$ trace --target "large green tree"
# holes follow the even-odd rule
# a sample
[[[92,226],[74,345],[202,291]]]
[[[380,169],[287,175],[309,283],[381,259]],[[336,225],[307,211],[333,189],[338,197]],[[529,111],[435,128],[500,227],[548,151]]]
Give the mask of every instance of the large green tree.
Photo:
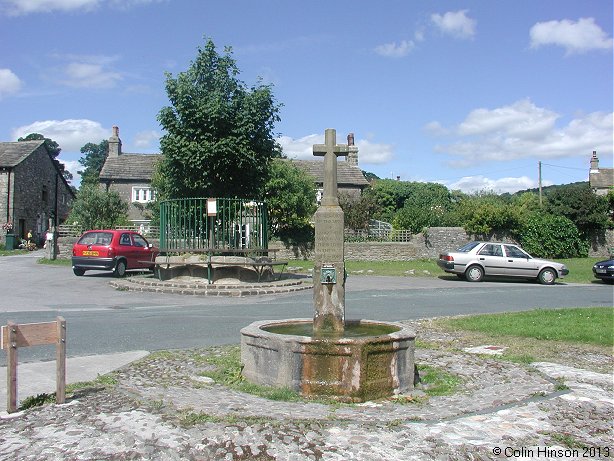
[[[608,225],[608,200],[606,196],[598,196],[593,192],[588,183],[582,183],[563,188],[558,188],[554,190],[546,196],[547,200],[545,206],[546,210],[551,214],[563,216],[571,220],[585,238],[593,234],[604,230]]]
[[[48,138],[41,134],[37,133],[31,133],[24,137],[18,138],[18,142],[26,141],[39,140],[43,140],[46,148],[52,160],[57,166],[58,169],[64,178],[68,181],[72,180],[73,176],[69,171],[65,169],[65,165],[57,159],[61,151],[61,149],[58,144],[58,143]]]
[[[416,183],[410,183],[412,191],[405,201],[402,208],[398,210],[394,217],[393,222],[394,227],[398,229],[409,229],[413,232],[417,233],[427,227],[444,225],[444,219],[447,212],[451,207],[452,203],[449,191],[445,186],[435,183]]]
[[[265,185],[264,194],[268,209],[269,225],[274,235],[285,240],[294,233],[300,233],[310,225],[310,220],[316,208],[315,203],[315,183],[311,177],[288,161],[276,159],[271,162],[269,178]]]
[[[270,86],[260,83],[250,88],[238,79],[239,70],[228,47],[219,55],[213,42],[209,39],[202,48],[198,48],[197,56],[188,69],[175,77],[166,73],[166,90],[171,105],[162,108],[158,115],[158,119],[166,133],[161,139],[161,151],[163,158],[159,165],[160,179],[156,185],[161,198],[199,197],[260,197],[267,179],[270,160],[281,155],[273,133],[274,125],[279,119],[279,106],[275,100]]]
[[[83,166],[84,170],[78,172],[81,176],[81,184],[97,184],[101,170],[108,155],[108,140],[103,140],[98,144],[88,143],[81,148],[80,152],[85,155],[79,159],[79,164]]]
[[[73,203],[72,210],[67,220],[68,224],[78,224],[83,230],[112,228],[119,225],[124,225],[128,223],[128,204],[122,200],[118,193],[114,191],[105,192],[95,185],[84,185],[80,189],[76,199]]]

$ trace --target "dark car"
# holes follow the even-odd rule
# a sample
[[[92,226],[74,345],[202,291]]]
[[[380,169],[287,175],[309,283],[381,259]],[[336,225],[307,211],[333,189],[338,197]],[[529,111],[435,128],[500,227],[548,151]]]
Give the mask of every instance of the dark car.
[[[614,283],[614,259],[610,259],[595,263],[592,269],[595,277],[605,282],[610,284]]]
[[[84,233],[74,245],[72,252],[72,267],[75,275],[81,276],[88,270],[105,270],[112,271],[116,277],[123,277],[128,269],[148,269],[153,270],[156,257],[158,253],[158,249],[149,244],[145,238],[137,232],[126,230],[92,230]]]

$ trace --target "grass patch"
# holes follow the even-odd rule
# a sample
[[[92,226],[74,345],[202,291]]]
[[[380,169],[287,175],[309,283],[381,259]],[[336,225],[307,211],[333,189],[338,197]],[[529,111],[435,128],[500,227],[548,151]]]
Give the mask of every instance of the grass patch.
[[[346,270],[350,276],[368,275],[387,276],[406,276],[429,277],[451,276],[438,267],[435,259],[418,259],[410,261],[346,261]],[[592,266],[597,262],[605,258],[599,257],[593,257],[591,258],[582,258],[560,259],[554,261],[563,263],[568,267],[570,271],[569,275],[564,278],[562,282],[573,283],[591,283],[597,280],[593,275],[592,270]],[[314,265],[312,260],[289,260],[289,266],[299,268],[297,272],[302,273],[306,273],[313,269]]]
[[[429,396],[442,396],[454,394],[462,381],[458,376],[447,372],[439,368],[425,365],[419,365],[418,368],[422,385],[422,390]]]
[[[49,265],[60,266],[71,266],[72,264],[72,260],[67,258],[59,258],[54,260],[46,258],[41,258],[37,260],[38,265],[39,264]]]
[[[585,308],[555,309],[539,309],[530,311],[498,314],[489,314],[464,317],[443,320],[450,328],[486,333],[492,337],[511,336],[541,340],[561,341],[612,347],[614,335],[614,309],[606,307],[589,307]]]
[[[17,255],[26,254],[30,252],[27,250],[20,250],[22,249],[14,250],[10,250],[0,249],[0,257],[3,256],[13,256]]]
[[[240,346],[232,346],[219,353],[205,357],[204,361],[209,364],[214,366],[214,370],[202,372],[202,375],[211,378],[218,383],[233,389],[272,400],[283,401],[303,401],[304,399],[295,391],[285,388],[275,388],[267,386],[256,385],[245,380],[241,374],[242,368],[240,358]]]
[[[112,374],[106,374],[104,375],[99,375],[94,381],[79,382],[66,385],[65,393],[69,394],[82,389],[100,386],[115,386],[118,382],[116,377]],[[19,407],[18,411],[23,411],[31,408],[53,403],[56,403],[56,393],[42,393],[35,396],[29,396],[24,399]]]

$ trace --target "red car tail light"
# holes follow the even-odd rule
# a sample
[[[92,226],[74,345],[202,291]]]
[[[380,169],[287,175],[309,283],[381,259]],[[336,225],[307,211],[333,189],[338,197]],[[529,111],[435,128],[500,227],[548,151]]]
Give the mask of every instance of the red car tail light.
[[[440,255],[440,258],[441,260],[453,262],[454,260],[453,256],[449,255]]]

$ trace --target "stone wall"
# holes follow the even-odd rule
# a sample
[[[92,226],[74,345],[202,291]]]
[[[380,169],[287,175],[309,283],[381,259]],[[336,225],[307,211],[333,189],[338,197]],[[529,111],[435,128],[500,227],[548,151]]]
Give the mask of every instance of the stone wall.
[[[430,227],[427,232],[414,235],[409,242],[345,242],[344,247],[346,260],[384,261],[389,260],[404,261],[418,259],[433,259],[443,252],[456,249],[475,238],[469,235],[460,227]],[[277,255],[278,259],[295,259],[299,258],[310,259],[312,255],[312,249],[307,250],[294,248],[286,248],[282,241],[271,242],[270,248],[278,249]],[[594,243],[589,252],[590,257],[607,257],[609,253],[608,248],[614,248],[614,230],[607,230],[604,239],[600,239]],[[496,236],[491,240],[515,243],[507,236]]]
[[[345,251],[345,259],[350,260],[383,261],[405,261],[417,259],[436,259],[440,253],[455,249],[472,240],[471,236],[467,235],[463,228],[457,227],[446,228],[442,227],[433,227],[425,234],[416,234],[410,242],[348,242],[344,243]],[[307,251],[290,248],[286,248],[282,242],[276,241],[270,243],[270,248],[278,250],[277,259],[311,259],[313,249]],[[590,257],[608,257],[608,248],[614,248],[614,230],[608,230],[605,234],[605,238],[600,244],[596,244],[589,252]],[[78,237],[60,237],[58,241],[59,258],[70,258],[73,244],[77,241]],[[158,246],[159,240],[148,238],[149,243]],[[498,235],[496,241],[512,241]]]

